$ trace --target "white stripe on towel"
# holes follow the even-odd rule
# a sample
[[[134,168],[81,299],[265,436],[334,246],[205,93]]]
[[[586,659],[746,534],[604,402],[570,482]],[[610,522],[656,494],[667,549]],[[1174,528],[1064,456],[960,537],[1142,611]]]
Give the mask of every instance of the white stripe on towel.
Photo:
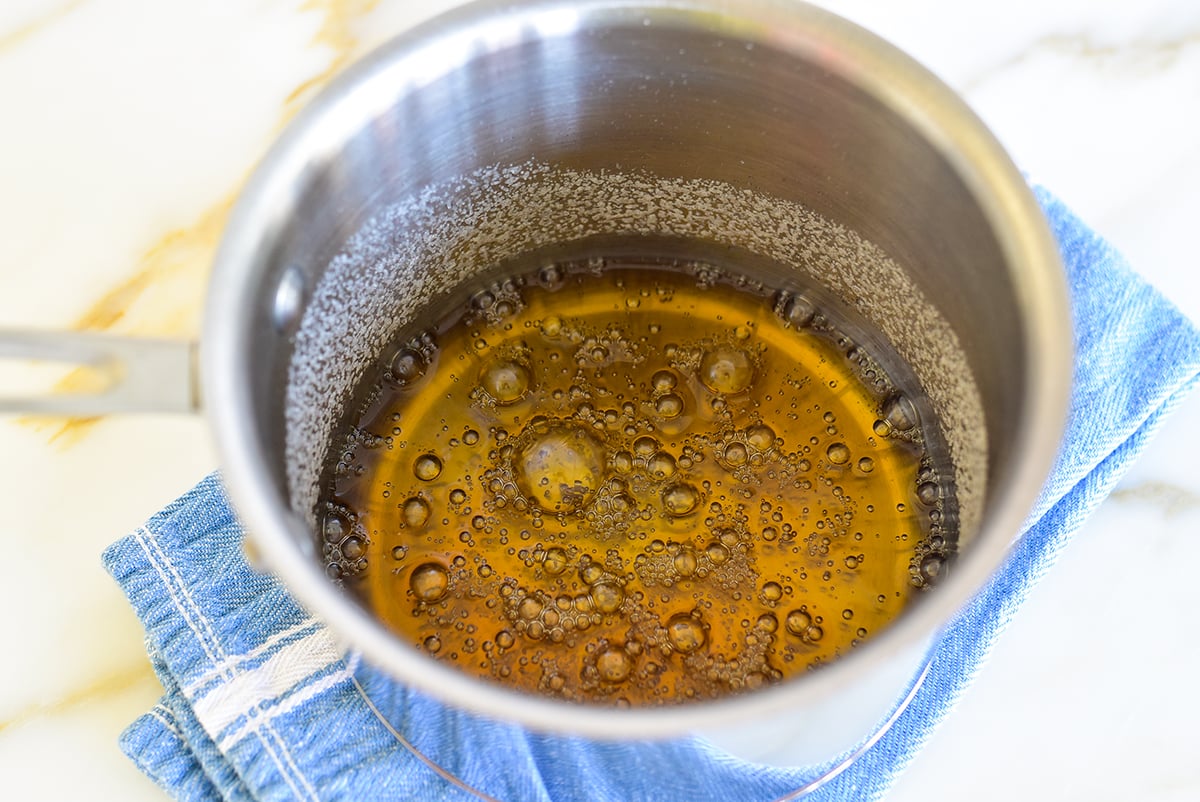
[[[243,665],[263,655],[278,643],[306,630],[321,626],[320,622],[311,616],[275,634],[254,648],[242,654],[228,655],[216,661],[198,677],[189,682],[183,691],[189,699],[196,697],[209,683],[229,676]]]
[[[226,728],[243,717],[270,716],[261,709],[263,705],[275,701],[304,682],[308,678],[342,659],[342,653],[326,628],[320,627],[305,637],[282,647],[262,663],[252,669],[240,671],[230,679],[216,686],[201,698],[192,701],[194,711],[205,730],[225,748],[224,743],[227,739],[219,736]],[[251,725],[266,723],[251,721]]]
[[[347,656],[347,664],[343,669],[329,674],[299,689],[255,719],[247,719],[219,739],[218,746],[222,751],[228,751],[239,741],[303,704],[316,695],[342,682],[350,680],[356,673],[359,660],[357,653]]]

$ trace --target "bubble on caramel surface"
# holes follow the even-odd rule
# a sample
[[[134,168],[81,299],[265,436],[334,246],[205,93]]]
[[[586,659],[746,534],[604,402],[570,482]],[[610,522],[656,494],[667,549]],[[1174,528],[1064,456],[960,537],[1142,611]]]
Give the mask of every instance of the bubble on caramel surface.
[[[413,497],[408,499],[403,503],[402,510],[402,519],[405,526],[416,528],[421,527],[428,521],[430,514],[430,504],[420,497]]]
[[[668,621],[666,627],[670,644],[678,651],[682,653],[691,653],[703,647],[706,641],[706,635],[701,621],[689,613],[680,613],[671,617]]]
[[[674,418],[678,416],[682,413],[684,406],[682,398],[678,395],[674,393],[666,393],[658,398],[655,402],[655,409],[658,414],[665,418]]]
[[[530,369],[522,363],[513,360],[497,359],[486,365],[480,375],[480,386],[497,404],[506,405],[514,403],[524,398],[531,388],[532,380]]]
[[[444,597],[447,591],[449,580],[447,570],[442,566],[435,563],[426,563],[414,569],[410,578],[410,587],[413,594],[420,602],[435,602]]]
[[[436,479],[441,473],[443,466],[441,459],[435,454],[428,453],[420,456],[413,462],[413,472],[417,479],[427,482]]]
[[[602,681],[610,683],[619,683],[627,679],[632,669],[632,662],[630,656],[622,649],[609,646],[603,649],[596,657],[595,665],[597,674]]]
[[[838,465],[845,464],[850,458],[850,452],[848,448],[844,443],[832,443],[826,450],[826,455],[831,464]]]
[[[421,322],[418,334],[401,338],[375,379],[381,392],[352,426],[355,431],[324,494],[320,534],[329,576],[342,583],[400,636],[432,657],[494,682],[571,701],[615,705],[674,705],[760,689],[825,665],[888,625],[911,600],[950,571],[954,540],[954,487],[928,451],[929,434],[916,405],[882,373],[882,363],[832,324],[834,311],[801,294],[780,294],[699,262],[629,264],[607,259],[559,263],[478,289],[461,308]],[[417,356],[397,367],[397,356],[407,347]]]
[[[752,359],[745,350],[730,346],[719,346],[705,352],[699,363],[699,380],[712,392],[724,394],[735,394],[743,392],[749,388],[754,378],[754,368]]]
[[[413,384],[425,374],[427,366],[421,353],[412,347],[402,347],[397,351],[390,364],[390,378],[396,383],[402,386]]]
[[[515,449],[513,473],[519,488],[526,499],[545,510],[553,512],[573,512],[581,508],[600,488],[607,459],[602,444],[584,428],[573,423],[537,424]]]
[[[662,502],[665,512],[672,516],[685,516],[695,511],[700,503],[700,495],[696,488],[686,483],[673,484],[662,492]]]

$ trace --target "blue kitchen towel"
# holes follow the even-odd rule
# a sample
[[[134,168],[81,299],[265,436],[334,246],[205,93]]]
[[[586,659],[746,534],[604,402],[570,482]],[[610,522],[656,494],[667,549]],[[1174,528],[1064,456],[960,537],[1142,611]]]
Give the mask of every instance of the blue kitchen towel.
[[[871,800],[883,794],[959,698],[1022,600],[1092,509],[1107,495],[1165,415],[1196,382],[1200,368],[1200,333],[1171,305],[1130,271],[1119,255],[1050,195],[1037,193],[1060,243],[1071,285],[1077,351],[1072,410],[1062,454],[1037,507],[1001,570],[943,631],[922,682],[914,681],[908,706],[898,705],[892,726],[849,761],[844,756],[827,765],[792,769],[767,768],[731,758],[699,739],[611,743],[536,734],[446,707],[404,686],[341,650],[326,628],[297,604],[276,579],[252,571],[242,557],[242,531],[214,475],[105,552],[105,565],[127,594],[147,632],[147,649],[166,691],[158,705],[126,730],[120,742],[128,755],[169,793],[182,800],[333,800],[494,798],[501,800],[708,800],[765,802],[808,787],[810,800]]]

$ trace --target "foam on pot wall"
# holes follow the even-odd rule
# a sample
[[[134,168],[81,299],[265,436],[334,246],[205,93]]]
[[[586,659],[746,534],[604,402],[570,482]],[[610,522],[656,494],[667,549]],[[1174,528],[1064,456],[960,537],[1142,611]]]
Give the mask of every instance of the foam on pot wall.
[[[383,210],[354,235],[322,276],[299,326],[286,394],[286,465],[293,508],[312,524],[323,467],[346,407],[366,371],[424,304],[497,264],[550,246],[602,235],[678,237],[742,249],[789,267],[867,320],[884,335],[915,374],[937,418],[948,449],[959,509],[960,546],[966,543],[980,522],[986,478],[987,435],[979,392],[953,329],[898,264],[871,243],[804,207],[717,182],[654,177],[640,174],[559,170],[541,163],[485,168],[453,182],[427,188],[416,197]]]

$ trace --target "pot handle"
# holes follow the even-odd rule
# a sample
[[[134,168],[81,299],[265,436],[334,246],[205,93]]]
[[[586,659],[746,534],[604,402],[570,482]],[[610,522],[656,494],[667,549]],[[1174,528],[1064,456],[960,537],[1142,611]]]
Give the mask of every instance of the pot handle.
[[[46,361],[74,365],[87,370],[97,377],[98,389],[81,392],[46,393],[41,395],[11,396],[0,391],[0,414],[16,412],[49,415],[92,416],[114,413],[192,413],[200,410],[201,404],[198,377],[197,344],[191,341],[147,339],[91,333],[40,331],[0,331],[0,360]]]

